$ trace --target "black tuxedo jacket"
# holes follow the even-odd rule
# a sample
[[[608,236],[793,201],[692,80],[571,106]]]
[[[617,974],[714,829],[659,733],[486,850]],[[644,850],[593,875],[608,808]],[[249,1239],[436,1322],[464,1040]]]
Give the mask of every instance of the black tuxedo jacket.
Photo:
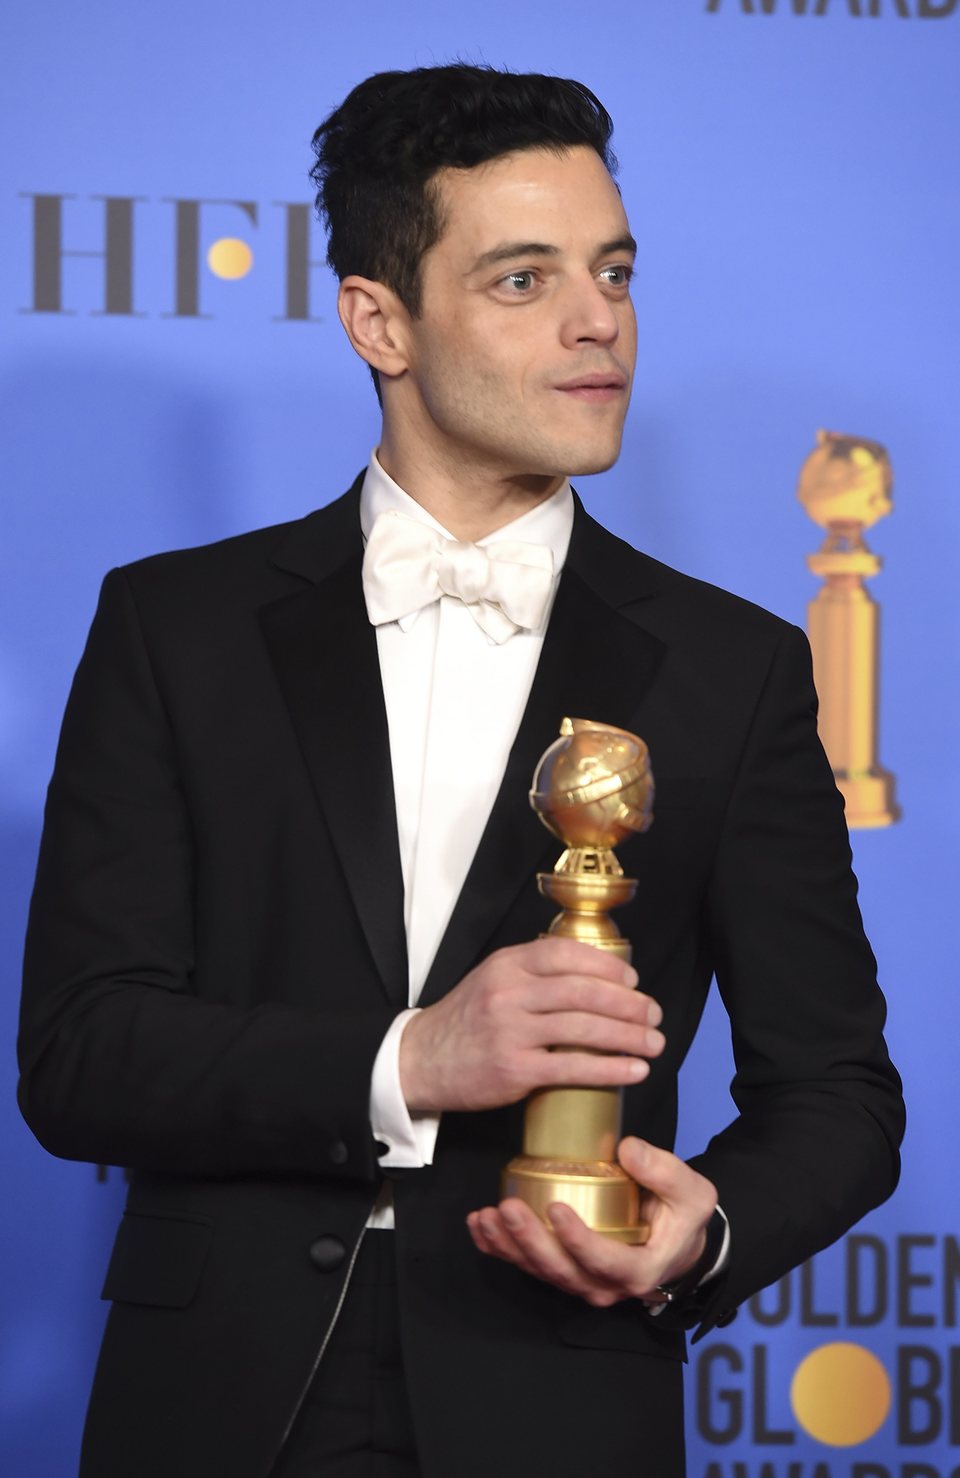
[[[99,1478],[266,1478],[323,1349],[381,1176],[368,1122],[369,1071],[388,1024],[407,999],[402,886],[376,640],[361,598],[358,487],[298,523],[139,563],[109,575],[67,710],[48,806],[28,939],[21,1045],[23,1113],[52,1153],[131,1167],[130,1195],[103,1291],[112,1304],[88,1422],[83,1473]],[[625,870],[640,879],[635,903],[618,915],[646,991],[661,1001],[668,1049],[626,1099],[625,1127],[669,1148],[675,1131],[677,1075],[715,972],[733,1027],[737,1116],[693,1163],[716,1184],[733,1233],[729,1270],[700,1302],[703,1329],[730,1316],[738,1302],[835,1238],[894,1187],[902,1113],[898,1082],[882,1041],[883,1005],[858,913],[841,803],[818,741],[808,652],[802,634],[761,610],[655,563],[603,530],[580,509],[532,692],[493,812],[422,994],[434,1002],[489,951],[537,936],[551,914],[533,883],[558,850],[526,803],[533,768],[565,714],[604,720],[644,736],[658,785],[653,828],[622,850]],[[684,1358],[683,1332],[629,1304],[598,1311],[473,1252],[463,1222],[468,1210],[497,1199],[499,1169],[520,1144],[522,1105],[495,1112],[444,1115],[432,1168],[394,1174],[398,1270],[407,1374],[426,1478],[620,1472],[644,1453],[655,1478],[682,1473],[677,1427],[651,1407],[652,1373]]]

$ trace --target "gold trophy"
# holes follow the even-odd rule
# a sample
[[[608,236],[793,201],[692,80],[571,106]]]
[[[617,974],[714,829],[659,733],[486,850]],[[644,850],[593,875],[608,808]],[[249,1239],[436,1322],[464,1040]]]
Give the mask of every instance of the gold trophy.
[[[892,472],[886,448],[876,442],[821,430],[817,434],[817,445],[801,469],[797,496],[813,521],[828,531],[821,550],[807,557],[808,567],[826,581],[808,607],[808,631],[812,649],[815,681],[820,700],[819,733],[844,800],[849,828],[875,828],[890,824],[901,815],[894,799],[894,777],[876,761],[879,613],[863,582],[878,573],[883,561],[867,548],[862,532],[891,511]]]
[[[588,720],[564,719],[557,739],[542,756],[534,776],[530,802],[542,821],[567,847],[551,873],[537,875],[539,892],[562,907],[545,934],[572,938],[631,960],[631,947],[608,916],[608,911],[633,900],[637,881],[626,877],[611,849],[634,832],[646,831],[652,822],[654,787],[646,745],[635,734]],[[572,1087],[540,1090],[531,1095],[526,1106],[522,1153],[511,1161],[502,1175],[502,1195],[519,1197],[546,1221],[547,1206],[558,1201],[570,1205],[590,1228],[632,1245],[646,1241],[650,1229],[639,1219],[639,1188],[615,1160],[621,1122],[621,1089]]]

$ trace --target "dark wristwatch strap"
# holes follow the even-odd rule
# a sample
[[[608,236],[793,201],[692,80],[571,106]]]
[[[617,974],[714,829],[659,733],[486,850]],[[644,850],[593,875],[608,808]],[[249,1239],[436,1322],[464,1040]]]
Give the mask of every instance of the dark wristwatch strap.
[[[687,1297],[695,1291],[706,1274],[713,1268],[722,1249],[726,1230],[726,1221],[720,1210],[715,1210],[706,1228],[706,1237],[703,1251],[695,1264],[679,1278],[672,1281],[656,1285],[656,1292],[661,1295],[668,1305]]]

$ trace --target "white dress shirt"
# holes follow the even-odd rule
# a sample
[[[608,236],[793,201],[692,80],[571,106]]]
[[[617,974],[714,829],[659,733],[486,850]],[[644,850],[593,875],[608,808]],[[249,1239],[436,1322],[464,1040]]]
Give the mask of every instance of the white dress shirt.
[[[389,1147],[379,1162],[386,1168],[431,1164],[440,1116],[408,1112],[400,1089],[399,1048],[401,1033],[412,1014],[486,825],[531,688],[551,610],[537,630],[521,630],[499,645],[485,635],[461,600],[447,595],[410,616],[377,626],[377,644],[388,726],[403,882],[411,1009],[397,1016],[382,1043],[371,1075],[370,1114],[374,1136]],[[547,500],[477,543],[508,539],[548,546],[554,557],[554,595],[570,541],[574,508],[569,481]],[[384,471],[372,455],[360,497],[361,527],[366,540],[379,513],[396,510],[449,538],[455,537],[409,496]],[[394,1225],[388,1186],[367,1224],[383,1228]]]

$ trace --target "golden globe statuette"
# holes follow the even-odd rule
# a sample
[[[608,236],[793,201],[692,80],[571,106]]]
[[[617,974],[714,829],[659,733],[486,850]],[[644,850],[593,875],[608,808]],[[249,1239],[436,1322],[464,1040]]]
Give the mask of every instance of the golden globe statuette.
[[[894,799],[894,777],[876,762],[879,646],[879,613],[863,582],[879,572],[882,562],[865,544],[863,532],[891,510],[892,471],[886,448],[874,441],[820,430],[816,446],[801,469],[797,495],[812,520],[828,531],[821,550],[807,557],[808,567],[826,581],[808,607],[808,632],[812,649],[815,681],[820,701],[819,733],[845,802],[847,823],[850,828],[877,828],[897,820],[900,813]]]
[[[565,936],[610,952],[629,962],[631,948],[607,913],[633,899],[637,881],[626,877],[611,849],[633,833],[645,831],[652,822],[653,782],[646,745],[635,734],[588,720],[564,719],[559,737],[542,756],[534,776],[530,802],[542,821],[567,847],[552,872],[536,876],[540,893],[562,907],[545,936]],[[621,1122],[621,1089],[572,1087],[540,1090],[531,1095],[526,1106],[522,1153],[508,1164],[502,1176],[502,1195],[519,1197],[546,1221],[547,1206],[559,1201],[571,1206],[589,1227],[619,1241],[635,1244],[646,1241],[650,1229],[639,1219],[640,1188],[615,1161]]]

